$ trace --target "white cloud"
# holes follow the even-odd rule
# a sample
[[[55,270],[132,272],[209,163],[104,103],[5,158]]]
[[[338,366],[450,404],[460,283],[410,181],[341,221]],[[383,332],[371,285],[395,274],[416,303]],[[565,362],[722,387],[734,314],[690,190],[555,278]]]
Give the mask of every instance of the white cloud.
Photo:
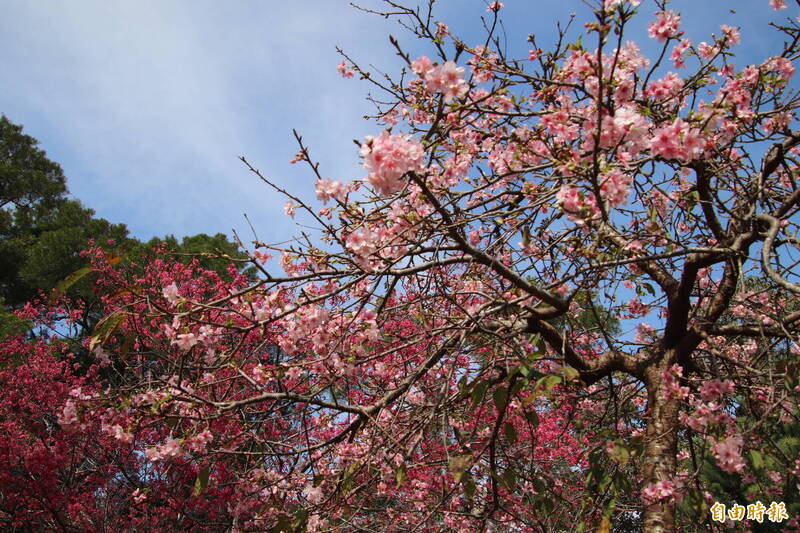
[[[236,156],[245,155],[284,186],[313,190],[313,178],[305,168],[287,165],[296,150],[291,133],[292,126],[302,131],[327,171],[350,174],[357,170],[356,151],[349,139],[365,132],[359,117],[369,109],[363,101],[363,87],[336,74],[335,44],[351,44],[369,51],[368,59],[378,63],[392,52],[364,45],[386,34],[379,25],[362,23],[365,16],[342,4],[320,1],[291,3],[195,2],[58,2],[13,4],[11,16],[3,16],[1,46],[10,52],[8,70],[14,73],[0,98],[0,105],[13,121],[22,123],[65,168],[72,192],[104,217],[127,223],[137,235],[226,231],[232,226],[247,227],[241,215],[246,211],[262,233],[288,231],[291,224],[282,216],[283,201],[248,174]]]
[[[293,232],[292,222],[281,214],[284,201],[260,183],[235,159],[242,154],[281,185],[311,196],[314,178],[305,166],[287,164],[297,149],[290,132],[296,127],[308,142],[326,177],[343,180],[362,177],[352,139],[375,133],[378,127],[359,118],[372,110],[364,99],[368,84],[338,77],[334,47],[339,44],[361,62],[393,72],[399,63],[385,35],[393,32],[412,53],[422,52],[418,41],[394,22],[358,12],[343,1],[301,0],[292,2],[196,1],[144,0],[129,2],[51,0],[47,2],[6,2],[0,21],[0,47],[4,52],[5,85],[0,93],[0,110],[40,140],[52,158],[64,166],[72,192],[106,219],[127,223],[137,236],[225,231],[235,226],[248,236],[242,213],[247,212],[263,240],[278,240]],[[566,8],[546,3],[532,21],[529,3],[509,0],[503,12],[511,48],[525,52],[524,35],[537,30],[545,43],[553,37],[556,20],[565,20]],[[470,45],[479,43],[480,24],[474,17],[487,16],[484,2],[442,2],[441,16],[456,32],[472,31]],[[704,4],[702,17],[683,17],[691,33],[717,31],[722,15]],[[688,13],[702,8],[681,0],[674,5]],[[731,22],[743,24],[757,18],[743,11]],[[757,42],[756,31],[744,31],[745,42]],[[740,4],[735,2],[713,8],[719,12]],[[757,16],[770,15],[765,0]]]

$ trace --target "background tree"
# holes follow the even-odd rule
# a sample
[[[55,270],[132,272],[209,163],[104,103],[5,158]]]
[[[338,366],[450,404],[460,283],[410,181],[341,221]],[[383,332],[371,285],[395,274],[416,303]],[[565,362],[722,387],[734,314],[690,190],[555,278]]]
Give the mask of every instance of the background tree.
[[[137,265],[154,260],[154,254],[174,253],[183,263],[198,258],[200,266],[217,271],[227,278],[229,265],[244,258],[237,245],[221,233],[211,236],[204,234],[183,237],[180,241],[173,236],[152,239],[146,243],[129,236],[126,224],[115,224],[95,216],[95,212],[68,196],[66,179],[60,166],[48,158],[45,152],[38,148],[38,140],[23,133],[22,126],[13,123],[3,115],[0,119],[0,265],[0,300],[7,309],[17,309],[37,297],[54,289],[73,273],[87,266],[87,259],[80,253],[93,242],[102,245],[113,255],[119,255],[124,263]],[[98,318],[99,300],[90,279],[79,279],[65,289],[75,304],[79,301],[84,315],[80,331],[90,331]],[[10,331],[18,331],[22,323],[4,310],[0,323]]]

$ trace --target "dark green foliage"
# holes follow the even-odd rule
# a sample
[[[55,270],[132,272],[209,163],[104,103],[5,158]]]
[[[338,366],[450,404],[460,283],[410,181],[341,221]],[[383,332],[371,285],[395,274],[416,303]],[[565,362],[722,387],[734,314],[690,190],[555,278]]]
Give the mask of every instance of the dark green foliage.
[[[0,235],[0,296],[7,307],[16,308],[35,297],[41,291],[48,291],[69,274],[86,263],[79,255],[91,238],[103,243],[111,239],[120,244],[130,241],[125,224],[115,224],[94,217],[94,211],[85,207],[78,201],[67,198],[66,179],[60,166],[48,159],[46,153],[38,148],[38,140],[22,133],[22,126],[13,124],[4,115],[0,119]],[[82,282],[71,289],[71,294],[85,296],[90,294],[88,284]]]
[[[18,317],[12,312],[6,309],[3,301],[0,298],[0,339],[10,335],[14,335],[23,334],[30,329],[30,324],[25,320]]]
[[[47,158],[45,152],[37,148],[38,140],[22,133],[22,126],[11,123],[4,115],[0,115],[0,207],[4,210],[0,224],[0,235],[6,235],[9,210],[28,210],[52,208],[55,202],[62,198],[67,192],[66,181],[60,166]]]
[[[72,272],[86,264],[86,260],[79,255],[91,239],[104,244],[110,240],[123,247],[131,242],[125,224],[113,224],[104,219],[95,218],[93,210],[85,208],[78,201],[63,200],[51,211],[42,214],[25,226],[18,226],[16,234],[0,243],[0,249],[7,258],[13,262],[5,272],[14,276],[3,275],[2,294],[10,306],[18,306],[36,296],[39,291],[48,291]],[[70,290],[71,295],[84,298],[91,296],[89,283],[84,282],[75,285]]]
[[[48,158],[45,152],[38,148],[38,141],[22,132],[23,128],[0,115],[0,312],[0,337],[25,327],[9,310],[19,308],[42,292],[48,293],[72,273],[88,265],[88,260],[79,254],[93,242],[108,249],[110,253],[121,256],[124,263],[141,265],[152,257],[155,249],[166,250],[183,263],[197,258],[201,267],[215,271],[228,278],[228,267],[232,259],[246,258],[222,232],[212,236],[201,234],[185,237],[180,241],[173,236],[152,239],[145,243],[129,236],[126,226],[95,217],[95,212],[78,201],[67,197],[66,179],[60,166]],[[73,302],[80,302],[87,311],[81,329],[90,330],[97,318],[92,310],[98,307],[99,298],[92,288],[92,276],[88,275],[70,285],[65,292]]]

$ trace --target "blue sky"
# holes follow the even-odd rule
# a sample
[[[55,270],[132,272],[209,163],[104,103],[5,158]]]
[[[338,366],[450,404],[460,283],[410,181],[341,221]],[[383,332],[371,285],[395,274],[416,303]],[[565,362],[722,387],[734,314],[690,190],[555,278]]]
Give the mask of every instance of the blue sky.
[[[242,154],[277,183],[305,197],[313,197],[314,178],[305,166],[288,164],[297,150],[290,129],[298,129],[319,161],[324,176],[344,181],[363,177],[353,140],[379,133],[379,127],[360,118],[371,110],[364,97],[370,89],[365,82],[342,79],[336,71],[338,45],[370,70],[398,71],[400,64],[386,38],[390,32],[417,54],[425,50],[393,21],[365,14],[339,0],[253,1],[168,0],[164,1],[50,0],[34,1],[4,1],[0,18],[0,48],[4,61],[0,111],[39,140],[43,149],[64,168],[71,192],[102,217],[125,224],[138,237],[238,231],[247,241],[252,235],[242,214],[247,213],[262,241],[280,241],[297,232],[293,222],[282,214],[284,201],[255,179],[237,159]],[[767,0],[680,0],[671,4],[683,14],[684,28],[697,43],[725,23],[743,27],[742,60],[760,60],[780,43],[765,23],[793,13],[791,9],[777,14],[769,9]],[[510,50],[527,51],[526,36],[535,32],[544,45],[555,37],[555,21],[566,20],[570,12],[587,12],[581,0],[506,0],[503,12]],[[441,0],[437,17],[472,44],[480,43],[480,17],[486,14],[486,2],[478,0]],[[656,7],[645,0],[641,11],[651,14]],[[642,28],[630,37],[646,42]],[[377,7],[377,0],[367,0],[362,5]]]

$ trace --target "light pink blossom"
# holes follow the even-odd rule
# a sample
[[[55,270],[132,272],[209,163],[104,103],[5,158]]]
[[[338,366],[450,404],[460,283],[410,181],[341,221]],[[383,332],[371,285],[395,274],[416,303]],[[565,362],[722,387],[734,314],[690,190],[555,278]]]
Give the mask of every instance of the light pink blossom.
[[[707,402],[719,400],[723,395],[733,393],[733,383],[728,380],[721,381],[717,379],[712,379],[714,380],[706,381],[700,388],[700,393],[703,401]]]
[[[464,67],[457,67],[453,61],[447,61],[442,65],[436,66],[425,73],[426,91],[431,94],[438,93],[443,94],[445,103],[449,103],[456,98],[461,98],[466,94],[469,88],[465,80],[463,79],[464,71]]]
[[[409,136],[390,134],[384,131],[378,138],[368,138],[366,143],[361,147],[361,154],[364,159],[363,165],[369,172],[366,181],[372,185],[380,195],[391,195],[401,190],[405,185],[404,177],[407,172],[414,171],[419,171],[423,169],[424,152],[421,144]]]
[[[741,41],[741,36],[739,30],[736,28],[723,24],[721,27],[726,43],[725,44],[729,46],[733,46],[738,45]]]
[[[663,500],[671,500],[675,498],[677,486],[675,482],[671,480],[663,480],[656,483],[648,485],[642,489],[641,494],[643,502],[647,505],[650,505]]]
[[[652,23],[648,26],[648,35],[652,38],[656,38],[659,42],[663,42],[668,38],[675,36],[677,33],[680,22],[681,22],[680,17],[681,16],[670,10],[658,12],[658,17],[656,21]]]
[[[345,61],[343,61],[337,65],[337,70],[341,76],[348,79],[353,77],[354,75],[353,71],[347,66]]]
[[[193,333],[187,333],[177,334],[175,340],[172,342],[182,350],[187,351],[197,344],[198,340],[197,336]]]
[[[626,0],[605,0],[604,6],[605,10],[610,10],[621,4]],[[628,0],[631,5],[635,7],[640,5],[641,0]]]
[[[326,203],[332,198],[338,201],[343,201],[347,190],[346,186],[340,182],[326,179],[322,179],[317,181],[315,189],[316,191],[317,199],[325,203]]]
[[[741,448],[743,444],[742,436],[737,435],[726,437],[725,440],[716,442],[712,447],[712,451],[719,467],[724,471],[728,473],[734,473],[742,471],[745,467],[745,463],[741,455]]]
[[[177,303],[180,299],[180,295],[178,291],[177,285],[173,281],[173,283],[166,287],[162,291],[162,295],[172,304]]]

